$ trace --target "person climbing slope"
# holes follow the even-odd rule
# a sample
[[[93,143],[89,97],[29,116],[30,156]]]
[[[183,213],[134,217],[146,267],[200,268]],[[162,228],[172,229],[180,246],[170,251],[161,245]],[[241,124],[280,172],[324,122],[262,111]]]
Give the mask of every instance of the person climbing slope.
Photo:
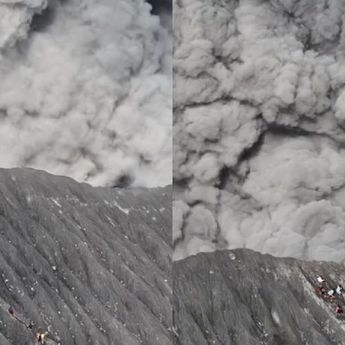
[[[28,329],[33,329],[34,325],[34,322],[32,321],[31,320],[27,326]]]
[[[316,290],[319,294],[324,295],[326,293],[326,289],[325,288],[321,286],[322,287],[317,287]]]
[[[22,324],[27,328],[29,329],[33,329],[34,325],[34,322],[30,320],[29,323],[27,323],[19,317],[17,316],[13,307],[11,305],[8,309],[8,313],[16,320]]]
[[[14,309],[11,305],[8,310],[9,314],[13,317],[15,317],[15,314]]]
[[[317,279],[318,283],[324,283],[325,281],[321,276],[317,276]]]
[[[339,314],[343,314],[344,312],[343,308],[338,304],[337,303],[336,309],[336,313]]]
[[[344,290],[342,286],[342,285],[339,284],[336,289],[336,293],[339,295],[342,295]]]
[[[46,343],[45,340],[48,334],[48,332],[37,332],[36,335],[36,337],[38,344],[44,344]]]
[[[331,297],[334,296],[335,292],[335,290],[334,289],[330,289],[331,290],[328,290],[327,294],[329,294],[327,295]]]
[[[48,332],[44,332],[39,329],[36,333],[35,333],[34,329],[35,325],[33,321],[31,319],[28,323],[21,318],[16,315],[14,308],[11,305],[8,309],[8,313],[17,321],[24,325],[28,330],[30,330],[38,344],[42,345],[46,345],[47,344]],[[54,342],[49,340],[49,344]]]

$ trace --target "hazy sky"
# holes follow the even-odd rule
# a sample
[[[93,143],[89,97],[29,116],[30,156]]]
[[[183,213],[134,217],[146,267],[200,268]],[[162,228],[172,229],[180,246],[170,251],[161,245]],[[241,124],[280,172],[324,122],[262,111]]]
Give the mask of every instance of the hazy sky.
[[[171,182],[171,36],[161,24],[159,17],[150,14],[150,5],[140,0],[69,0],[0,0],[0,167],[28,166],[46,170],[53,173],[67,175],[95,185],[117,185],[133,181],[137,185],[148,186],[165,185]]]
[[[176,190],[174,236],[177,243],[176,258],[202,250],[213,250],[218,247],[246,247],[280,256],[292,256],[309,259],[330,259],[340,261],[345,259],[345,134],[345,27],[344,23],[345,1],[307,0],[272,0],[268,1],[246,0],[213,3],[207,0],[180,0],[175,7],[174,58],[175,83],[174,98],[175,113],[174,144],[174,177],[178,186]],[[219,240],[219,245],[214,244],[211,240]]]

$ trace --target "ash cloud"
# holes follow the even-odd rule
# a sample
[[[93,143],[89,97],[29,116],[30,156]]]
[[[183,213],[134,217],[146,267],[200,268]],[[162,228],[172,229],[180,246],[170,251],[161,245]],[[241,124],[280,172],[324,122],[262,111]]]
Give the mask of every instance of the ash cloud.
[[[5,167],[27,166],[46,170],[52,173],[70,176],[77,180],[97,185],[120,185],[129,181],[135,185],[148,186],[165,185],[171,183],[171,39],[169,31],[163,26],[160,18],[151,14],[151,6],[142,0],[99,1],[83,0],[56,1],[36,0],[0,0],[0,113],[0,166]]]
[[[291,256],[299,258],[343,261],[345,257],[345,135],[344,131],[345,107],[345,35],[344,31],[345,5],[344,1],[278,1],[241,0],[237,1],[180,0],[176,3],[175,12],[174,69],[175,73],[174,122],[174,179],[176,183],[174,225],[175,259],[201,251],[210,251],[225,247],[231,248],[244,247],[279,256]]]
[[[172,13],[172,0],[147,0],[147,1],[152,7],[152,8],[151,12],[156,15],[165,14],[171,15]]]

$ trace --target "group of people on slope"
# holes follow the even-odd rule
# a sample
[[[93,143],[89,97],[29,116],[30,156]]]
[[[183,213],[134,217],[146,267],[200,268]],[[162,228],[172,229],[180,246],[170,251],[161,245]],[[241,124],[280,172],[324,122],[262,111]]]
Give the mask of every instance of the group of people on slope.
[[[338,295],[338,297],[342,297],[345,292],[345,291],[341,284],[338,284],[337,287],[333,288],[326,289],[324,285],[326,283],[325,279],[320,276],[317,276],[317,281],[319,284],[318,288],[317,286],[317,291],[326,299],[330,300],[331,301],[335,301]],[[337,303],[335,307],[335,310],[336,314],[343,314],[344,310],[342,306],[338,303]]]
[[[8,310],[9,314],[15,319],[24,325],[29,329],[32,330],[34,329],[34,325],[33,321],[30,321],[28,324],[16,315],[13,307],[11,305]],[[38,344],[43,345],[47,342],[45,341],[48,334],[48,332],[37,331],[35,334],[35,338],[36,338]]]

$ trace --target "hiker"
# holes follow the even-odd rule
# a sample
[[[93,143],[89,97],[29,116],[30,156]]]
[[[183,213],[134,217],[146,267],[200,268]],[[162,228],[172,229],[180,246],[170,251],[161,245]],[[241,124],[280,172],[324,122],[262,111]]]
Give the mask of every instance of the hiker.
[[[331,289],[327,291],[327,296],[326,294],[325,298],[330,300],[331,301],[335,300],[336,298],[335,294],[335,290],[333,289]]]
[[[14,313],[14,309],[11,305],[8,310],[9,314],[14,317],[15,311]]]
[[[27,326],[28,329],[33,329],[34,325],[34,322],[32,321],[31,320]]]
[[[336,289],[336,293],[339,295],[343,295],[342,294],[344,290],[343,287],[339,284]]]
[[[45,344],[45,339],[48,333],[49,332],[42,333],[44,332],[38,332],[36,335],[37,340],[39,344]]]
[[[33,330],[35,325],[35,324],[31,319],[28,324],[23,320],[15,315],[15,312],[13,307],[11,305],[8,310],[9,314],[19,322],[24,325],[25,325],[27,329]],[[38,331],[36,334],[36,339],[38,343],[43,345],[46,344],[45,338],[47,337],[48,333],[49,332],[44,332]]]
[[[325,281],[321,276],[317,276],[317,281],[320,283],[326,282]]]
[[[327,294],[329,294],[327,295],[331,297],[334,296],[335,290],[334,289],[329,289],[331,290],[328,290]]]
[[[344,312],[342,307],[338,304],[337,303],[336,309],[336,313],[339,314],[343,314],[343,312]]]
[[[323,287],[318,287],[317,290],[321,295],[324,295],[326,293],[326,289]]]
[[[22,319],[16,315],[13,307],[11,305],[8,310],[9,314],[16,320],[22,324],[27,328],[29,329],[33,329],[34,325],[33,321],[31,321],[27,324],[25,321],[25,320]]]

